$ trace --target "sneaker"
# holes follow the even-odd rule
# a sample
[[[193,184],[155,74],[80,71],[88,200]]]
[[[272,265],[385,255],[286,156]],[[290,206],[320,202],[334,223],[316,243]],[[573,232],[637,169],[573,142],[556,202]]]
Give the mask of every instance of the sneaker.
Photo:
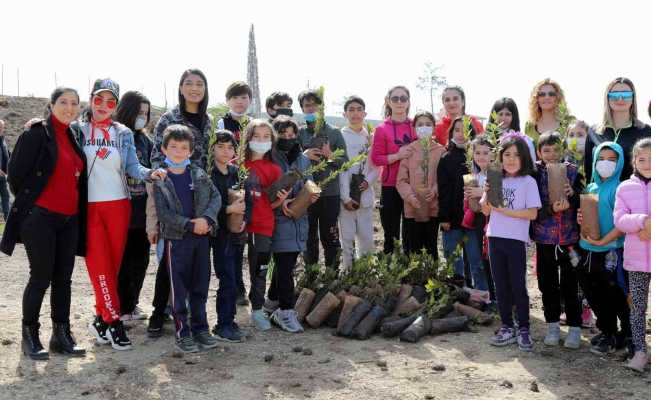
[[[165,315],[157,314],[153,314],[149,319],[147,330],[148,337],[153,338],[157,338],[162,336],[163,332],[163,327],[166,320]]]
[[[109,344],[110,342],[107,335],[108,325],[104,322],[100,316],[96,316],[94,320],[89,324],[88,329],[90,333],[94,336],[98,344]]]
[[[239,343],[243,341],[243,336],[239,330],[235,330],[232,326],[221,326],[216,328],[215,337],[217,340],[226,342],[235,343]]]
[[[194,342],[202,349],[210,349],[214,348],[218,346],[218,341],[215,336],[214,336],[208,331],[204,331],[198,333],[193,336]]]
[[[199,351],[199,348],[191,336],[187,336],[176,340],[175,345],[176,349],[177,349],[183,353],[195,353]]]
[[[124,322],[128,322],[133,320],[133,318],[132,314],[124,314],[120,316],[120,321]]]
[[[634,370],[638,372],[644,372],[644,369],[648,361],[648,356],[644,353],[640,351],[636,351],[632,359],[627,363],[626,367],[630,369]]]
[[[502,326],[490,340],[491,345],[500,347],[505,346],[516,343],[517,339],[514,329],[507,326]]]
[[[122,321],[118,320],[111,324],[107,332],[107,336],[110,341],[112,348],[116,350],[129,350],[132,348],[132,344],[127,335]]]
[[[143,311],[139,306],[136,306],[131,314],[132,321],[133,320],[146,320],[148,317],[149,316],[145,313]]]
[[[560,339],[560,327],[559,323],[548,323],[548,330],[546,335],[544,339],[544,344],[548,346],[558,346]]]
[[[564,342],[564,347],[570,349],[579,349],[581,342],[582,338],[581,327],[570,327],[567,335]]]
[[[529,329],[524,327],[519,329],[517,338],[518,346],[521,351],[527,352],[531,352],[533,349],[533,343],[530,334]]]
[[[261,309],[257,310],[253,310],[251,314],[251,320],[254,325],[258,330],[262,331],[266,331],[272,328],[269,320],[265,312]]]
[[[618,350],[624,349],[631,346],[632,342],[632,337],[628,336],[625,335],[622,331],[618,331],[615,335],[615,349]],[[630,354],[632,356],[634,352]]]
[[[278,309],[279,305],[279,301],[269,300],[271,299],[266,299],[264,304],[263,307],[263,311],[267,313],[269,315],[271,315]]]
[[[292,309],[293,310],[288,310],[276,309],[271,316],[271,320],[283,330],[288,332],[293,333],[303,332],[303,328],[298,321],[296,312]]]
[[[243,338],[247,338],[246,337],[248,333],[247,331],[240,328],[238,324],[234,321],[232,324],[232,329],[239,335]]]
[[[595,346],[601,339],[604,335],[601,331],[600,333],[599,333],[591,338],[590,341],[591,346]]]
[[[595,320],[591,309],[589,305],[583,305],[582,318],[582,327],[585,328],[591,328],[595,326]]]
[[[249,302],[244,293],[239,293],[236,300],[236,304],[239,306],[246,306],[250,303]]]
[[[609,354],[615,352],[615,338],[612,336],[610,336],[603,334],[596,344],[591,347],[590,351],[594,354],[600,355],[604,355]]]

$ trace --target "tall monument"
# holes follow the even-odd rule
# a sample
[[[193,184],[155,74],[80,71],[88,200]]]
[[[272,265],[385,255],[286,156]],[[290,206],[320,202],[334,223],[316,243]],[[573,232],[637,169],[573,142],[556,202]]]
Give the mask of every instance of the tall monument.
[[[247,71],[247,80],[252,92],[252,100],[249,108],[249,112],[252,116],[258,118],[261,114],[261,108],[258,75],[258,62],[256,52],[256,48],[254,31],[254,27],[252,23],[249,34],[248,60]]]

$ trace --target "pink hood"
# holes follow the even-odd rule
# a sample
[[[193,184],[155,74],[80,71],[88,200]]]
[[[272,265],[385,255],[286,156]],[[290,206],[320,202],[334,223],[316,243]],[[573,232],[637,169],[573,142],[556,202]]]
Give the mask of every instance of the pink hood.
[[[651,240],[644,241],[639,238],[638,233],[643,229],[645,220],[649,218],[649,214],[651,210],[651,183],[645,183],[634,174],[631,178],[621,183],[617,189],[614,211],[614,223],[617,229],[626,233],[623,258],[624,268],[629,271],[634,271],[651,273]]]

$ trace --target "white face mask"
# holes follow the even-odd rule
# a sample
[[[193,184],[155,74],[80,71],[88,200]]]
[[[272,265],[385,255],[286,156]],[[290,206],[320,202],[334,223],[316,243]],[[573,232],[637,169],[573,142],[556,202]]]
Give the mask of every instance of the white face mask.
[[[246,114],[244,113],[238,113],[231,109],[230,108],[229,113],[230,113],[232,117],[238,118],[243,116]]]
[[[432,135],[433,129],[433,127],[429,126],[420,126],[415,128],[417,136],[420,139],[433,136]]]
[[[251,150],[256,153],[260,154],[264,154],[271,150],[272,145],[271,141],[263,142],[254,141],[250,141],[248,145],[249,145],[250,150]]]
[[[585,152],[586,137],[577,137],[573,138],[568,138],[567,140],[568,148],[574,141],[576,144],[576,151],[582,154]]]
[[[144,128],[145,127],[147,123],[147,119],[144,117],[138,117],[135,121],[135,122],[134,126],[135,130],[140,130]]]
[[[601,160],[596,162],[595,168],[599,175],[603,180],[610,178],[614,174],[616,167],[616,162],[608,160]]]

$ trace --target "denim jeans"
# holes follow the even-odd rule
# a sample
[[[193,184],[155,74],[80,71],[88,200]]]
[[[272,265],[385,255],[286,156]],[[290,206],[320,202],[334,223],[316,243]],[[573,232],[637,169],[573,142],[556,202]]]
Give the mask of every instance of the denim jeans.
[[[457,245],[461,244],[464,248],[470,267],[475,289],[484,290],[488,290],[488,288],[481,258],[481,250],[477,236],[472,230],[462,229],[452,229],[444,231],[442,236],[445,259],[449,259],[456,250]],[[459,257],[454,262],[454,273],[459,276],[464,276],[464,268],[463,255],[459,253]]]

